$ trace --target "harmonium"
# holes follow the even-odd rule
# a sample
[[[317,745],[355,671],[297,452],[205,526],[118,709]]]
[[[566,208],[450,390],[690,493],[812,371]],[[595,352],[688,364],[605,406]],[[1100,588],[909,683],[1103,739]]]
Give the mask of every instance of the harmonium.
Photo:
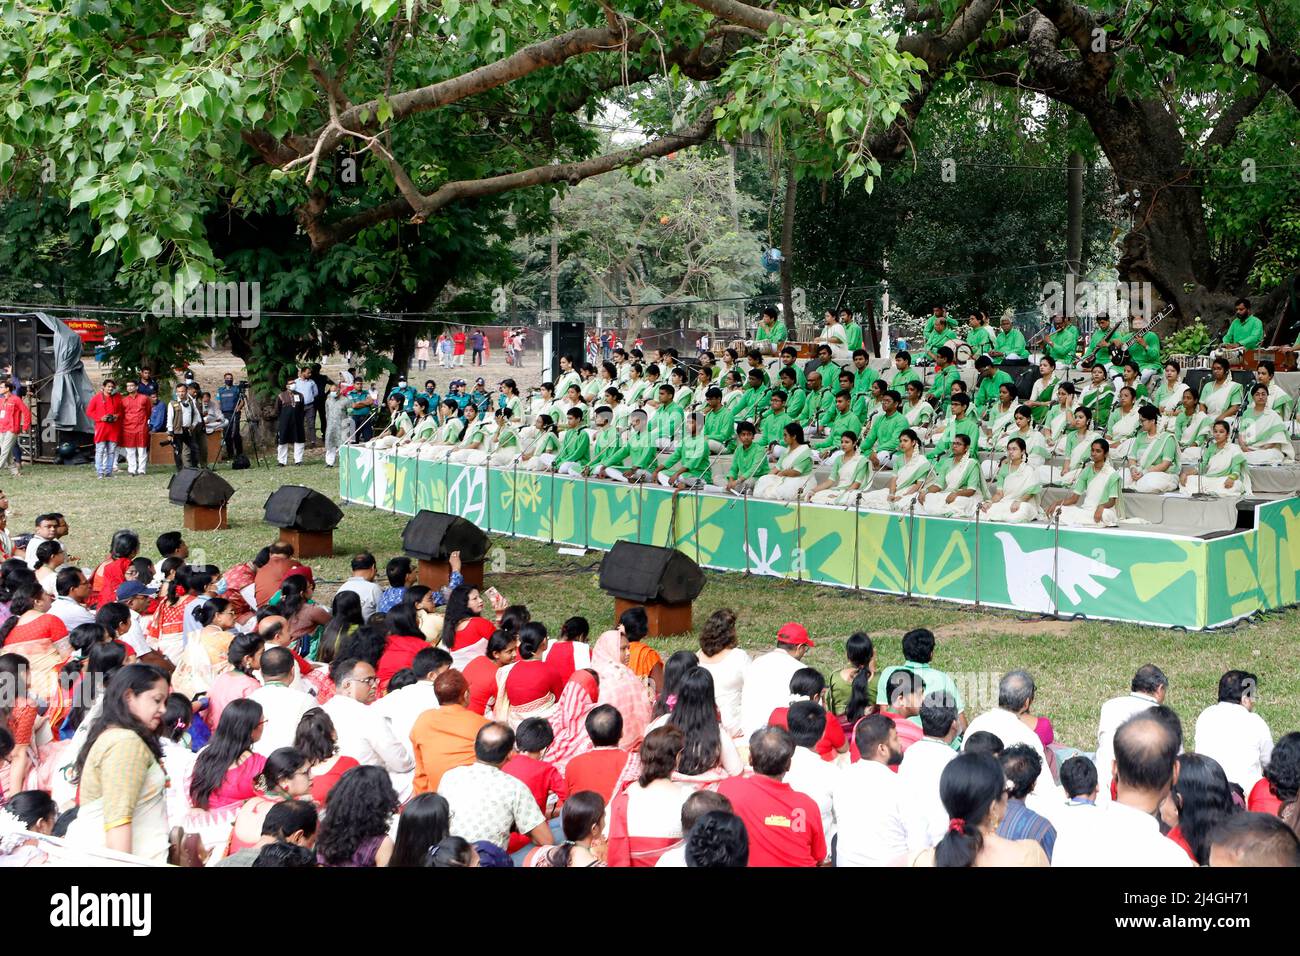
[[[1268,361],[1273,362],[1275,372],[1292,372],[1297,371],[1297,353],[1293,351],[1285,351],[1275,348],[1263,348],[1252,350],[1248,349],[1243,351],[1240,368],[1251,371],[1256,370],[1261,362]]]

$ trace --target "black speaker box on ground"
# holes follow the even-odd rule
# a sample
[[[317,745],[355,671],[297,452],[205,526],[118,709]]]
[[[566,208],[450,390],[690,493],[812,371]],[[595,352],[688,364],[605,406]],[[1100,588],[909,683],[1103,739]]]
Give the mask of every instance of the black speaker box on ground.
[[[585,323],[579,322],[557,321],[551,323],[551,373],[553,382],[560,374],[559,360],[561,356],[567,356],[573,361],[575,370],[586,361]]]
[[[492,547],[488,535],[472,522],[459,516],[428,510],[420,510],[406,525],[402,534],[403,551],[409,556],[428,561],[445,561],[453,551],[460,551],[463,563],[483,562]]]
[[[1040,379],[1040,373],[1036,368],[1022,372],[1015,380],[1016,382],[1017,396],[1022,400],[1028,400],[1032,397],[1035,384]]]
[[[703,572],[695,562],[683,553],[675,549],[618,541],[602,561],[599,578],[599,588],[614,596],[636,602],[660,601],[672,604],[691,602],[701,593],[706,583]]]
[[[1187,370],[1184,376],[1184,381],[1194,394],[1198,396],[1205,382],[1211,379],[1211,370],[1208,368],[1196,368]]]
[[[208,508],[218,508],[224,506],[234,494],[234,489],[226,480],[210,469],[196,468],[186,468],[172,476],[168,486],[168,498],[175,505],[191,505]]]
[[[269,496],[264,506],[264,521],[276,527],[315,532],[333,531],[343,519],[343,512],[330,498],[308,487],[296,485],[284,485]]]

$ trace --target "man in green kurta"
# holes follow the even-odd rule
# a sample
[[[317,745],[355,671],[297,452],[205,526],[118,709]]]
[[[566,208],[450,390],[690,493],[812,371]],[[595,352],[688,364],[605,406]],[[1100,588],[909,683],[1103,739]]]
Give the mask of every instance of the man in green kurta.
[[[957,393],[952,398],[951,411],[942,434],[937,440],[933,449],[927,456],[933,463],[950,452],[954,436],[958,434],[966,435],[972,447],[977,447],[978,427],[973,417],[968,414],[970,403],[969,397],[961,393]]]
[[[841,308],[839,312],[840,324],[844,327],[846,334],[845,346],[851,353],[863,347],[863,336],[862,327],[855,320],[852,311],[847,308]]]
[[[936,362],[934,378],[928,393],[932,398],[931,403],[936,410],[946,410],[950,403],[953,390],[953,383],[961,380],[960,372],[954,362],[954,354],[951,348],[945,345],[940,347],[936,353]]]
[[[750,422],[740,422],[737,427],[737,440],[731,466],[727,473],[726,490],[738,494],[746,494],[750,492],[756,479],[768,473],[769,467],[766,449],[756,440],[756,430]]]
[[[769,399],[769,408],[759,419],[757,423],[760,433],[760,441],[765,447],[782,446],[784,441],[783,436],[784,427],[793,420],[785,406],[786,394],[778,389],[772,392]]]
[[[560,448],[553,463],[554,470],[561,474],[580,476],[590,460],[591,452],[591,443],[583,424],[583,414],[578,408],[570,408],[566,414],[567,427],[562,437]]]
[[[890,389],[885,392],[881,399],[881,413],[875,417],[869,430],[860,445],[860,452],[869,459],[873,468],[877,470],[891,466],[894,454],[898,451],[900,434],[909,426],[906,416],[898,410],[901,403],[901,397],[896,390]]]
[[[861,435],[863,425],[859,417],[851,409],[852,393],[842,389],[835,397],[835,413],[821,424],[826,430],[826,435],[812,445],[814,452],[814,459],[819,462],[840,448],[840,438],[844,432],[852,432],[856,435]]]
[[[662,385],[659,390],[659,406],[655,411],[650,424],[650,432],[660,450],[670,450],[683,431],[684,412],[681,407],[672,401],[674,392],[671,385]]]
[[[764,375],[760,370],[750,369],[747,375],[746,387],[740,398],[734,402],[736,420],[754,419],[766,406],[768,393],[768,388],[765,383]]]
[[[653,476],[662,485],[679,489],[691,489],[712,483],[712,466],[713,462],[708,440],[701,432],[704,416],[698,413],[694,413],[686,418],[685,435],[669,457],[654,471]]]
[[[708,441],[710,451],[715,454],[727,453],[734,447],[735,435],[735,418],[733,408],[722,403],[722,391],[715,387],[707,390],[704,414],[703,437]]]
[[[794,420],[801,421],[808,396],[805,388],[799,387],[795,377],[795,370],[790,368],[783,368],[778,372],[779,388],[787,394],[786,408]]]
[[[1062,314],[1055,314],[1053,318],[1054,329],[1044,339],[1045,352],[1054,359],[1059,367],[1074,367],[1077,358],[1078,328]]]
[[[797,363],[797,350],[792,346],[786,346],[781,350],[780,363],[776,371],[779,378],[782,371],[787,368],[791,369],[795,374],[796,384],[801,387],[806,385],[805,376],[803,370]]]
[[[889,388],[902,393],[909,381],[920,381],[920,377],[911,364],[911,354],[906,351],[898,351],[894,357],[895,370],[888,379]]]
[[[975,362],[978,382],[973,402],[977,415],[983,415],[987,409],[996,405],[999,400],[1001,384],[1014,384],[1012,377],[1007,373],[996,366],[988,356],[982,354]]]
[[[832,413],[834,406],[834,391],[823,383],[822,371],[814,369],[807,377],[807,394],[798,420],[806,428],[825,419]]]
[[[1263,340],[1264,330],[1262,321],[1251,314],[1250,302],[1246,299],[1238,299],[1234,306],[1235,316],[1223,336],[1222,343],[1225,353],[1234,360],[1238,361],[1242,350],[1259,348]]]
[[[1105,366],[1110,366],[1110,348],[1116,339],[1116,330],[1112,324],[1109,315],[1101,312],[1096,319],[1096,326],[1090,336],[1084,351],[1081,362],[1085,367],[1099,363]]]
[[[770,306],[763,308],[754,336],[754,346],[762,354],[773,355],[777,354],[788,338],[788,330],[786,324],[780,320],[778,311],[775,307]]]
[[[1013,327],[1012,317],[1005,315],[1000,319],[1000,330],[995,337],[994,348],[989,354],[999,366],[1007,357],[1028,358],[1028,350],[1025,338],[1021,331]]]
[[[851,371],[854,376],[853,386],[851,390],[855,398],[859,396],[865,396],[870,390],[871,384],[881,376],[869,365],[869,355],[865,349],[859,348],[853,352]]]

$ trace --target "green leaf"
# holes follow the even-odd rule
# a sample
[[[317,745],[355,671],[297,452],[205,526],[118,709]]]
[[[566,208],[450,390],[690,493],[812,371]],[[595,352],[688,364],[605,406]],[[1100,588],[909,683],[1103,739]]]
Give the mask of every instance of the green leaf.
[[[161,242],[155,235],[149,235],[140,241],[139,246],[139,252],[141,256],[146,259],[153,259],[161,253]]]
[[[0,142],[0,169],[9,163],[15,153],[15,148],[11,145]]]
[[[303,40],[304,32],[303,20],[299,17],[295,17],[290,20],[288,27],[296,43],[300,46]]]

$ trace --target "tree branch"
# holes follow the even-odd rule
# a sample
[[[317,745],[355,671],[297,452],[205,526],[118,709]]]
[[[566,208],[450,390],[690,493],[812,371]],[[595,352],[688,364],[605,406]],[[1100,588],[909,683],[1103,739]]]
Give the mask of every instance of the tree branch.
[[[1270,79],[1265,79],[1256,84],[1257,90],[1238,96],[1221,112],[1204,144],[1207,149],[1226,147],[1230,144],[1236,133],[1241,122],[1255,111],[1275,86]]]

